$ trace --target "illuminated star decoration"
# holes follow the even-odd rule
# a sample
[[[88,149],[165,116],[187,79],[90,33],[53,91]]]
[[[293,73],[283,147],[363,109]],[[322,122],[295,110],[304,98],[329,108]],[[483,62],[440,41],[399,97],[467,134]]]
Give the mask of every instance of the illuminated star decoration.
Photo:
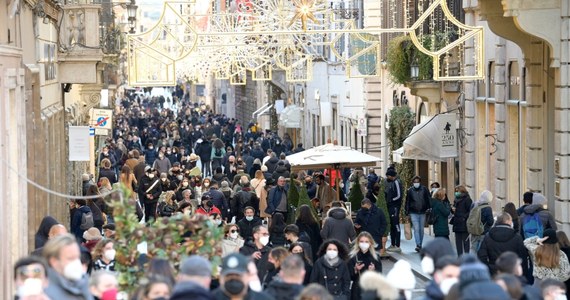
[[[296,12],[288,26],[290,26],[294,23],[299,19],[301,20],[302,24],[302,28],[305,32],[307,29],[307,19],[309,19],[316,23],[320,22],[314,17],[313,11],[314,1],[310,0],[293,0],[296,8]]]

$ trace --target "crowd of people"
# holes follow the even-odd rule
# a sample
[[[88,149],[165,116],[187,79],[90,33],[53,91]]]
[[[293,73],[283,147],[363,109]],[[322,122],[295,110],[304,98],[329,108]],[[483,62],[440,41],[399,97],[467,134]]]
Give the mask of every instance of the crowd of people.
[[[475,202],[464,186],[455,187],[453,201],[449,201],[445,188],[435,181],[427,187],[419,176],[413,177],[411,187],[405,187],[392,165],[381,179],[371,168],[366,175],[363,169],[292,171],[287,156],[304,150],[302,144],[295,145],[289,136],[261,130],[254,122],[244,125],[237,120],[209,111],[205,106],[177,100],[175,109],[161,107],[163,102],[137,98],[123,102],[115,114],[113,134],[97,154],[98,176],[83,175],[83,197],[70,202],[70,224],[65,225],[49,216],[44,218],[36,234],[34,249],[30,256],[20,259],[14,267],[17,299],[234,299],[411,299],[415,284],[415,277],[409,262],[401,259],[388,271],[383,268],[382,258],[401,251],[402,220],[410,220],[412,234],[423,272],[433,278],[425,290],[425,299],[564,299],[570,277],[570,242],[564,232],[559,231],[543,195],[529,192],[524,194],[524,205],[518,209],[510,202],[500,211],[492,211],[493,195],[485,190]],[[137,218],[148,226],[159,217],[176,218],[188,215],[214,224],[223,230],[224,238],[219,244],[222,262],[219,266],[200,256],[188,256],[175,268],[170,260],[154,258],[147,263],[145,277],[130,296],[119,293],[114,248],[115,228],[113,210],[104,197],[117,188],[120,183],[137,205]],[[291,185],[304,186],[311,203],[292,208],[287,196]],[[344,202],[351,188],[361,188],[364,196],[359,207],[348,210]],[[433,226],[434,240],[424,244],[424,228],[427,224]],[[455,250],[450,241],[451,231],[455,238]]]

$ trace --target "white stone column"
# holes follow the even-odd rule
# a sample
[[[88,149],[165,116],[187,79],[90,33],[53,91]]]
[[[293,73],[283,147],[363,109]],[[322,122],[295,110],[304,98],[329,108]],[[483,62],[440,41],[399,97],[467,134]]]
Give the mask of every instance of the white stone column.
[[[544,124],[542,75],[543,71],[543,43],[534,39],[531,43],[529,52],[525,59],[527,71],[526,93],[527,103],[526,145],[527,157],[527,187],[529,190],[542,193],[544,188],[543,168],[544,158],[543,148],[544,138],[543,124]]]
[[[507,160],[506,143],[507,136],[506,131],[506,98],[507,92],[506,75],[507,71],[506,46],[506,42],[504,38],[497,37],[497,41],[495,51],[495,84],[493,88],[495,89],[495,119],[496,151],[491,158],[496,160],[496,173],[494,192],[495,200],[493,204],[494,211],[500,211],[506,202],[507,195],[506,164]]]
[[[558,194],[555,200],[555,206],[554,211],[556,220],[562,224],[560,229],[566,232],[570,231],[570,51],[570,4],[566,1],[562,1],[561,4],[562,25],[561,48],[566,50],[561,52],[561,66],[555,73],[555,121],[554,125],[555,133],[555,170],[556,175],[555,190],[555,194]]]
[[[474,195],[476,183],[476,176],[475,171],[476,167],[476,139],[475,137],[476,121],[475,117],[476,109],[475,101],[477,90],[475,81],[464,81],[463,86],[465,99],[464,104],[464,113],[461,127],[463,128],[465,136],[465,142],[462,151],[461,163],[462,165],[460,169],[464,172],[460,177],[462,180],[461,184],[465,185],[471,195]],[[464,56],[466,72],[468,74],[473,74],[474,62],[474,42],[469,38],[465,43],[465,52]],[[476,25],[475,14],[474,10],[477,6],[468,6],[467,1],[464,2],[465,18],[466,25]]]

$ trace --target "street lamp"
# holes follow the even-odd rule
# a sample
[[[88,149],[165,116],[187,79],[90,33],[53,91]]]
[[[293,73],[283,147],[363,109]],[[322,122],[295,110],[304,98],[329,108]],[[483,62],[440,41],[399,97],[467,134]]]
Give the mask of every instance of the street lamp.
[[[419,65],[418,67],[417,62],[414,61],[410,66],[410,76],[412,80],[417,80],[419,76]]]
[[[132,1],[128,4],[127,5],[127,12],[130,29],[129,33],[132,34],[136,33],[135,32],[136,20],[136,14],[138,7],[136,4],[135,0],[130,0]]]

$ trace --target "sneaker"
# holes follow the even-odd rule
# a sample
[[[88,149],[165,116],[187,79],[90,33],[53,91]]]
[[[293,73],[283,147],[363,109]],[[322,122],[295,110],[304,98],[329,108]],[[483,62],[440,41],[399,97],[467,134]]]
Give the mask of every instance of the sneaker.
[[[396,252],[401,253],[402,251],[400,247],[395,247],[394,252]]]
[[[392,246],[389,247],[385,250],[389,252],[394,252],[397,247],[396,247],[392,245]]]
[[[420,252],[421,248],[421,246],[417,245],[419,246],[416,246],[415,250],[416,252]]]

